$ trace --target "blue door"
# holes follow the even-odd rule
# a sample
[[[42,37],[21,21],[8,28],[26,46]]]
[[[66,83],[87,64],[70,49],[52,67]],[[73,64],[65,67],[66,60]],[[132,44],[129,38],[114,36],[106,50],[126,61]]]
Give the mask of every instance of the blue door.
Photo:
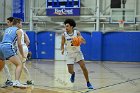
[[[55,50],[54,52],[55,48],[55,33],[53,32],[46,32],[45,31],[37,33],[37,42],[38,40],[37,45],[37,49],[38,59],[45,59],[54,60],[54,54]]]

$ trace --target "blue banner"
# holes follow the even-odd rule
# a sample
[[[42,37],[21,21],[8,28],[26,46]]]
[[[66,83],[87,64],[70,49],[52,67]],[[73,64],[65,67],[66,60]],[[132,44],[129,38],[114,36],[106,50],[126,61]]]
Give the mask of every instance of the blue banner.
[[[79,16],[80,14],[80,8],[48,8],[47,11],[47,16]]]
[[[24,1],[25,0],[13,0],[13,13],[12,11],[13,17],[21,18],[23,22],[24,20],[25,22],[25,14],[24,16],[25,13],[24,8],[25,8],[24,4],[25,6]]]

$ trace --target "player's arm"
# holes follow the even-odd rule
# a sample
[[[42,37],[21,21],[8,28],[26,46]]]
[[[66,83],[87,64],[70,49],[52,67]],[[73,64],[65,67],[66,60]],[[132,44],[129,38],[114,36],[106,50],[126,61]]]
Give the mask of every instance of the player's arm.
[[[82,39],[82,43],[84,43],[85,45],[86,41],[82,36],[80,32],[78,30],[77,35],[78,37],[79,35]]]
[[[19,51],[23,58],[24,58],[23,48],[21,42],[22,32],[19,30],[17,30],[16,34],[17,32],[17,42]]]
[[[64,50],[65,38],[63,33],[61,40],[61,49],[62,53],[61,51],[62,55],[64,54]]]
[[[28,35],[24,32],[24,37],[25,43],[28,47],[30,43],[30,41]]]

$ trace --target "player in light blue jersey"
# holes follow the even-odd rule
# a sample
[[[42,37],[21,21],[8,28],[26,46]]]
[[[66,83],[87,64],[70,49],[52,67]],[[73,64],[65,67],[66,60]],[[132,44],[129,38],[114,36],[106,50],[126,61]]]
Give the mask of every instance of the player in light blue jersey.
[[[4,59],[2,60],[6,60],[6,59],[10,61],[16,66],[15,73],[15,82],[13,84],[14,87],[26,87],[26,86],[21,84],[19,81],[21,75],[22,67],[22,63],[19,57],[16,53],[16,49],[14,48],[14,44],[17,42],[19,50],[20,53],[23,58],[25,58],[23,51],[22,45],[21,42],[21,34],[22,34],[17,27],[17,25],[21,24],[21,21],[15,18],[13,22],[13,26],[6,29],[3,37],[2,43],[0,45],[0,51],[1,51],[3,56],[1,57],[0,58]]]
[[[5,64],[4,69],[4,73],[6,76],[6,81],[2,87],[3,88],[10,86],[14,85],[13,84],[11,75],[8,67],[7,64]],[[8,17],[7,19],[7,23],[8,27],[12,27],[13,25],[13,23],[14,17]],[[9,62],[7,61],[9,60],[5,60],[5,63]]]

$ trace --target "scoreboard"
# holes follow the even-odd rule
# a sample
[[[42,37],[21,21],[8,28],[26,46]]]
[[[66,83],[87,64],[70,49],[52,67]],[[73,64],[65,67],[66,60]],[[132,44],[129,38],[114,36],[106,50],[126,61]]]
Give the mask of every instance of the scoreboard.
[[[46,8],[47,12],[47,16],[79,16],[80,14],[80,0],[47,0],[47,5],[46,3],[47,6],[47,10]]]
[[[80,0],[47,0],[47,7],[49,8],[56,7],[60,8],[61,7],[65,8],[63,7],[75,7],[79,8],[80,6]]]

